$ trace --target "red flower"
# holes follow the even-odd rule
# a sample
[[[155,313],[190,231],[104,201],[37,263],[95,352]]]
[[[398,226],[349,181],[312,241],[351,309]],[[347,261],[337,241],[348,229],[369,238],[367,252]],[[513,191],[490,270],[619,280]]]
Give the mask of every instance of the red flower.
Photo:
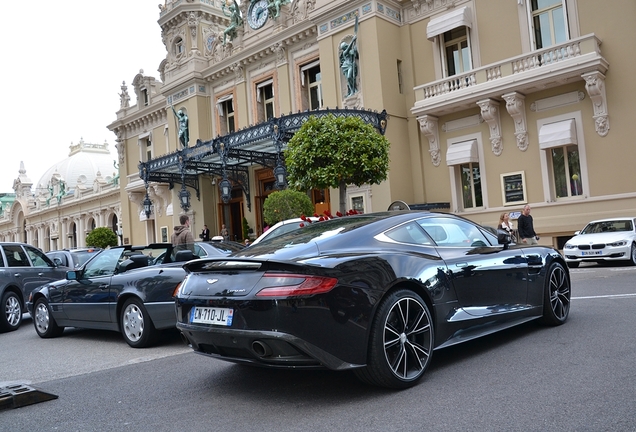
[[[338,216],[336,217],[342,217],[343,216],[341,212],[337,211],[336,215]]]
[[[305,226],[304,223],[300,223],[300,225],[299,225],[301,228]]]

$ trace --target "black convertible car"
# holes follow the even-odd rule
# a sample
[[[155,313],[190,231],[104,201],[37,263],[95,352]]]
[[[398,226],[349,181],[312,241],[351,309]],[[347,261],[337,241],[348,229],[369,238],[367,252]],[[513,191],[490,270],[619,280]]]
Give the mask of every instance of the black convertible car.
[[[184,261],[195,258],[191,251],[179,251],[172,257],[172,244],[152,244],[147,246],[123,246],[103,250],[78,269],[66,272],[66,279],[46,284],[31,294],[27,307],[32,316],[35,329],[40,337],[49,338],[61,335],[65,327],[74,327],[120,331],[129,345],[133,347],[145,347],[154,343],[158,335],[157,330],[175,327],[174,291],[185,275],[183,268]],[[165,257],[160,265],[156,263],[159,256]]]
[[[560,325],[567,319],[570,307],[570,276],[563,258],[557,250],[548,247],[510,245],[508,235],[503,232],[496,236],[486,229],[467,220],[448,214],[411,211],[400,211],[350,216],[314,223],[307,227],[257,244],[226,258],[195,260],[184,265],[187,275],[176,295],[177,327],[195,352],[228,361],[274,368],[326,368],[334,370],[353,370],[364,382],[391,388],[404,388],[414,385],[422,376],[430,362],[434,350],[469,340],[536,319],[548,325]]]

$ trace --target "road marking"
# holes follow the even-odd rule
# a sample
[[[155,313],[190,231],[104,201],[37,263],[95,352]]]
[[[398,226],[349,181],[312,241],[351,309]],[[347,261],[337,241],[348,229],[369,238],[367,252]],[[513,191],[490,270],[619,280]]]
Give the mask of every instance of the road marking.
[[[594,296],[590,296],[572,297],[572,299],[589,299],[610,298],[619,298],[632,297],[636,297],[636,293],[632,293],[634,294],[626,294],[606,295]]]

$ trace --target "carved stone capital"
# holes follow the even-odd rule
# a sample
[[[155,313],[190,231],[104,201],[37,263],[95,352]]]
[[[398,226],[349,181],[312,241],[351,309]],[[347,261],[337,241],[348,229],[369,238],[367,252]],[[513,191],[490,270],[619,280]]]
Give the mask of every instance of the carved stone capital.
[[[586,89],[593,103],[595,127],[598,134],[603,137],[607,135],[610,127],[609,123],[605,85],[605,75],[599,72],[589,72],[582,75],[586,83]]]
[[[506,102],[506,109],[513,119],[515,126],[515,135],[518,148],[522,151],[526,151],[528,147],[528,140],[526,116],[525,103],[525,95],[517,92],[513,92],[502,95],[502,97]]]
[[[431,156],[431,160],[434,166],[439,166],[441,162],[441,158],[439,140],[439,135],[438,118],[430,115],[425,115],[417,118],[420,126],[420,131],[425,135],[429,142],[429,152]]]
[[[478,106],[480,107],[482,116],[488,125],[490,132],[490,139],[493,153],[497,156],[501,155],[503,149],[503,145],[501,135],[501,127],[499,107],[499,102],[492,99],[485,99],[477,102]]]

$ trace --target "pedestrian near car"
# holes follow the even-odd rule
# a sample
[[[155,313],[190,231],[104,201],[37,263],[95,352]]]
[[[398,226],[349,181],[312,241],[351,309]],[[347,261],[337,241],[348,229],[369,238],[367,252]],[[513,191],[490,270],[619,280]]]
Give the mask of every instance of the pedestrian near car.
[[[530,214],[531,210],[530,205],[524,205],[522,212],[518,219],[517,225],[518,233],[522,243],[531,244],[538,244],[539,237],[536,233],[534,229],[533,222],[533,218]]]
[[[190,230],[190,221],[188,215],[181,215],[179,219],[181,226],[174,226],[174,231],[172,235],[171,240],[173,247],[175,253],[180,250],[190,250],[194,253],[195,252],[194,245],[194,239],[192,234]]]
[[[219,233],[219,235],[223,237],[224,240],[229,240],[229,232],[225,224],[222,224],[222,227]]]
[[[505,212],[500,215],[500,217],[498,227],[499,230],[503,230],[507,232],[511,237],[512,241],[516,241],[514,228],[512,223],[509,219],[509,212]]]
[[[200,238],[204,241],[210,241],[210,231],[207,226],[208,225],[204,225]]]

